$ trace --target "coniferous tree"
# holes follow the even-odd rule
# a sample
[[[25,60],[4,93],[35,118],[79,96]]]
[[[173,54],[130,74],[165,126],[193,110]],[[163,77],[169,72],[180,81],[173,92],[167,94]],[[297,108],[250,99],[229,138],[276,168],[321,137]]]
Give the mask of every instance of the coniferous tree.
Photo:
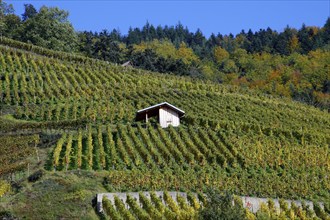
[[[30,18],[32,18],[37,15],[38,12],[37,11],[33,5],[31,4],[24,4],[25,11],[24,12],[22,15],[22,20],[25,21]]]

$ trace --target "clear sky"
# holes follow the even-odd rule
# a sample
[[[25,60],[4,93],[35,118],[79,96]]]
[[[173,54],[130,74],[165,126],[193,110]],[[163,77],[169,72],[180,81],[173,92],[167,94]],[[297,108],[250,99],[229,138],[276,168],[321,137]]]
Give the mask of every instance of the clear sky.
[[[237,34],[243,29],[247,31],[250,27],[254,32],[268,27],[281,32],[287,25],[299,29],[303,23],[309,26],[317,26],[322,27],[330,15],[330,0],[307,0],[301,1],[297,0],[261,1],[224,1],[220,0],[206,1],[190,1],[186,0],[182,1],[169,0],[165,1],[122,1],[104,0],[100,1],[94,0],[86,0],[82,1],[74,0],[62,0],[58,1],[54,0],[43,1],[37,0],[32,1],[20,0],[5,0],[5,2],[13,4],[17,14],[22,14],[24,9],[23,4],[28,3],[33,4],[38,10],[42,5],[51,6],[57,6],[62,9],[69,11],[70,15],[69,18],[76,30],[100,31],[104,29],[111,30],[115,28],[120,30],[122,34],[126,34],[130,26],[135,27],[141,27],[148,21],[155,26],[160,25],[175,25],[180,21],[183,25],[188,27],[190,31],[196,31],[199,27],[207,37],[212,33],[230,34],[229,33]]]

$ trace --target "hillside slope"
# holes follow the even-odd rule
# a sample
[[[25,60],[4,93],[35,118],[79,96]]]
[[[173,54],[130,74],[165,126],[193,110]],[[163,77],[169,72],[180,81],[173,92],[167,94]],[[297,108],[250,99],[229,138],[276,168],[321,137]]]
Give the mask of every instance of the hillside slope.
[[[330,134],[330,117],[328,113],[315,108],[283,99],[277,99],[250,91],[184,77],[148,72],[132,68],[126,68],[100,61],[47,50],[14,41],[1,41],[0,50],[0,79],[1,135],[6,137],[10,134],[13,139],[7,142],[14,145],[16,139],[26,137],[26,145],[31,145],[31,135],[38,135],[39,144],[35,145],[35,156],[30,151],[32,170],[45,169],[44,174],[37,184],[27,185],[13,197],[9,197],[8,202],[38,191],[43,187],[53,187],[54,181],[64,185],[71,184],[60,180],[67,175],[81,184],[78,191],[84,190],[82,202],[86,205],[96,191],[90,189],[92,182],[83,182],[84,175],[95,175],[95,184],[99,190],[115,191],[165,190],[203,191],[210,186],[241,195],[272,197],[317,199],[325,201],[330,199],[330,156],[329,152]],[[134,122],[135,111],[164,101],[173,104],[184,110],[186,114],[179,128],[162,129],[153,121],[147,125]],[[21,181],[25,182],[27,167],[5,169],[12,166],[10,155],[1,153],[0,157],[7,165],[0,168],[2,178],[8,179],[17,171],[23,172]],[[5,206],[17,215],[29,215],[20,207]],[[20,164],[27,158],[22,158],[14,163]],[[55,186],[62,193],[69,193]],[[79,174],[84,168],[87,173]],[[39,198],[47,199],[38,193]],[[15,152],[8,151],[15,157]],[[79,201],[79,194],[75,199]]]

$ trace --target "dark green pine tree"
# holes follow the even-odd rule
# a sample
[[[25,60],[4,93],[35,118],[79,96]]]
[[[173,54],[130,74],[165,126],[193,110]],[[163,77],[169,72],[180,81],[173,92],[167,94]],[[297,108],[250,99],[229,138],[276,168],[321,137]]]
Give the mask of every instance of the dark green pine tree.
[[[25,21],[30,18],[32,18],[37,15],[38,12],[37,11],[33,5],[31,4],[24,4],[24,9],[25,7],[24,13],[22,15],[22,20]]]

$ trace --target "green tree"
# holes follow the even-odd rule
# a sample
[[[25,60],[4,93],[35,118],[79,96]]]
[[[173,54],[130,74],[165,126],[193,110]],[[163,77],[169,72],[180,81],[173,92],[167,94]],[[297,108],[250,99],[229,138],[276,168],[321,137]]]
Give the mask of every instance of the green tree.
[[[124,61],[124,55],[122,49],[117,41],[112,40],[111,35],[107,30],[103,30],[99,35],[98,39],[95,42],[92,46],[93,48],[93,56],[98,59],[101,59],[117,63],[120,63]]]
[[[0,23],[0,32],[1,30],[2,34],[0,34],[10,38],[14,38],[14,37],[17,33],[17,31],[20,26],[21,22],[20,17],[14,14],[9,14],[5,16],[4,16],[1,23],[1,20]]]
[[[77,44],[77,35],[74,30],[72,25],[69,23],[68,18],[69,13],[56,7],[52,8],[51,6],[50,8],[43,6],[36,15],[31,17],[24,22],[20,31],[20,40],[51,49],[65,51],[75,51]]]
[[[12,4],[8,4],[1,0],[0,1],[0,18],[1,18],[9,14],[13,14],[14,13],[14,9]]]
[[[223,71],[225,73],[236,73],[238,72],[238,68],[233,60],[229,59],[228,59],[224,61],[221,66],[221,71]]]
[[[329,16],[323,28],[322,29],[321,36],[323,39],[324,44],[329,44],[330,42],[330,18]]]
[[[301,44],[301,53],[306,54],[314,48],[314,36],[316,35],[315,31],[315,27],[314,29],[310,27],[306,27],[306,26],[307,25],[303,24],[302,28],[299,30],[298,35],[299,40]]]
[[[37,11],[33,5],[31,4],[24,4],[25,11],[24,12],[22,15],[22,20],[25,21],[30,18],[32,18],[37,15],[38,12]]]
[[[298,38],[297,40],[293,39],[296,38],[297,31],[294,29],[287,26],[282,33],[279,34],[275,43],[274,48],[279,54],[285,55],[289,55],[297,49],[298,45]]]
[[[11,25],[10,27],[7,23],[9,21],[15,20],[13,19],[14,13],[14,9],[12,5],[13,4],[8,4],[1,0],[0,1],[0,37],[5,36],[7,36],[8,32],[8,29],[11,29]]]

